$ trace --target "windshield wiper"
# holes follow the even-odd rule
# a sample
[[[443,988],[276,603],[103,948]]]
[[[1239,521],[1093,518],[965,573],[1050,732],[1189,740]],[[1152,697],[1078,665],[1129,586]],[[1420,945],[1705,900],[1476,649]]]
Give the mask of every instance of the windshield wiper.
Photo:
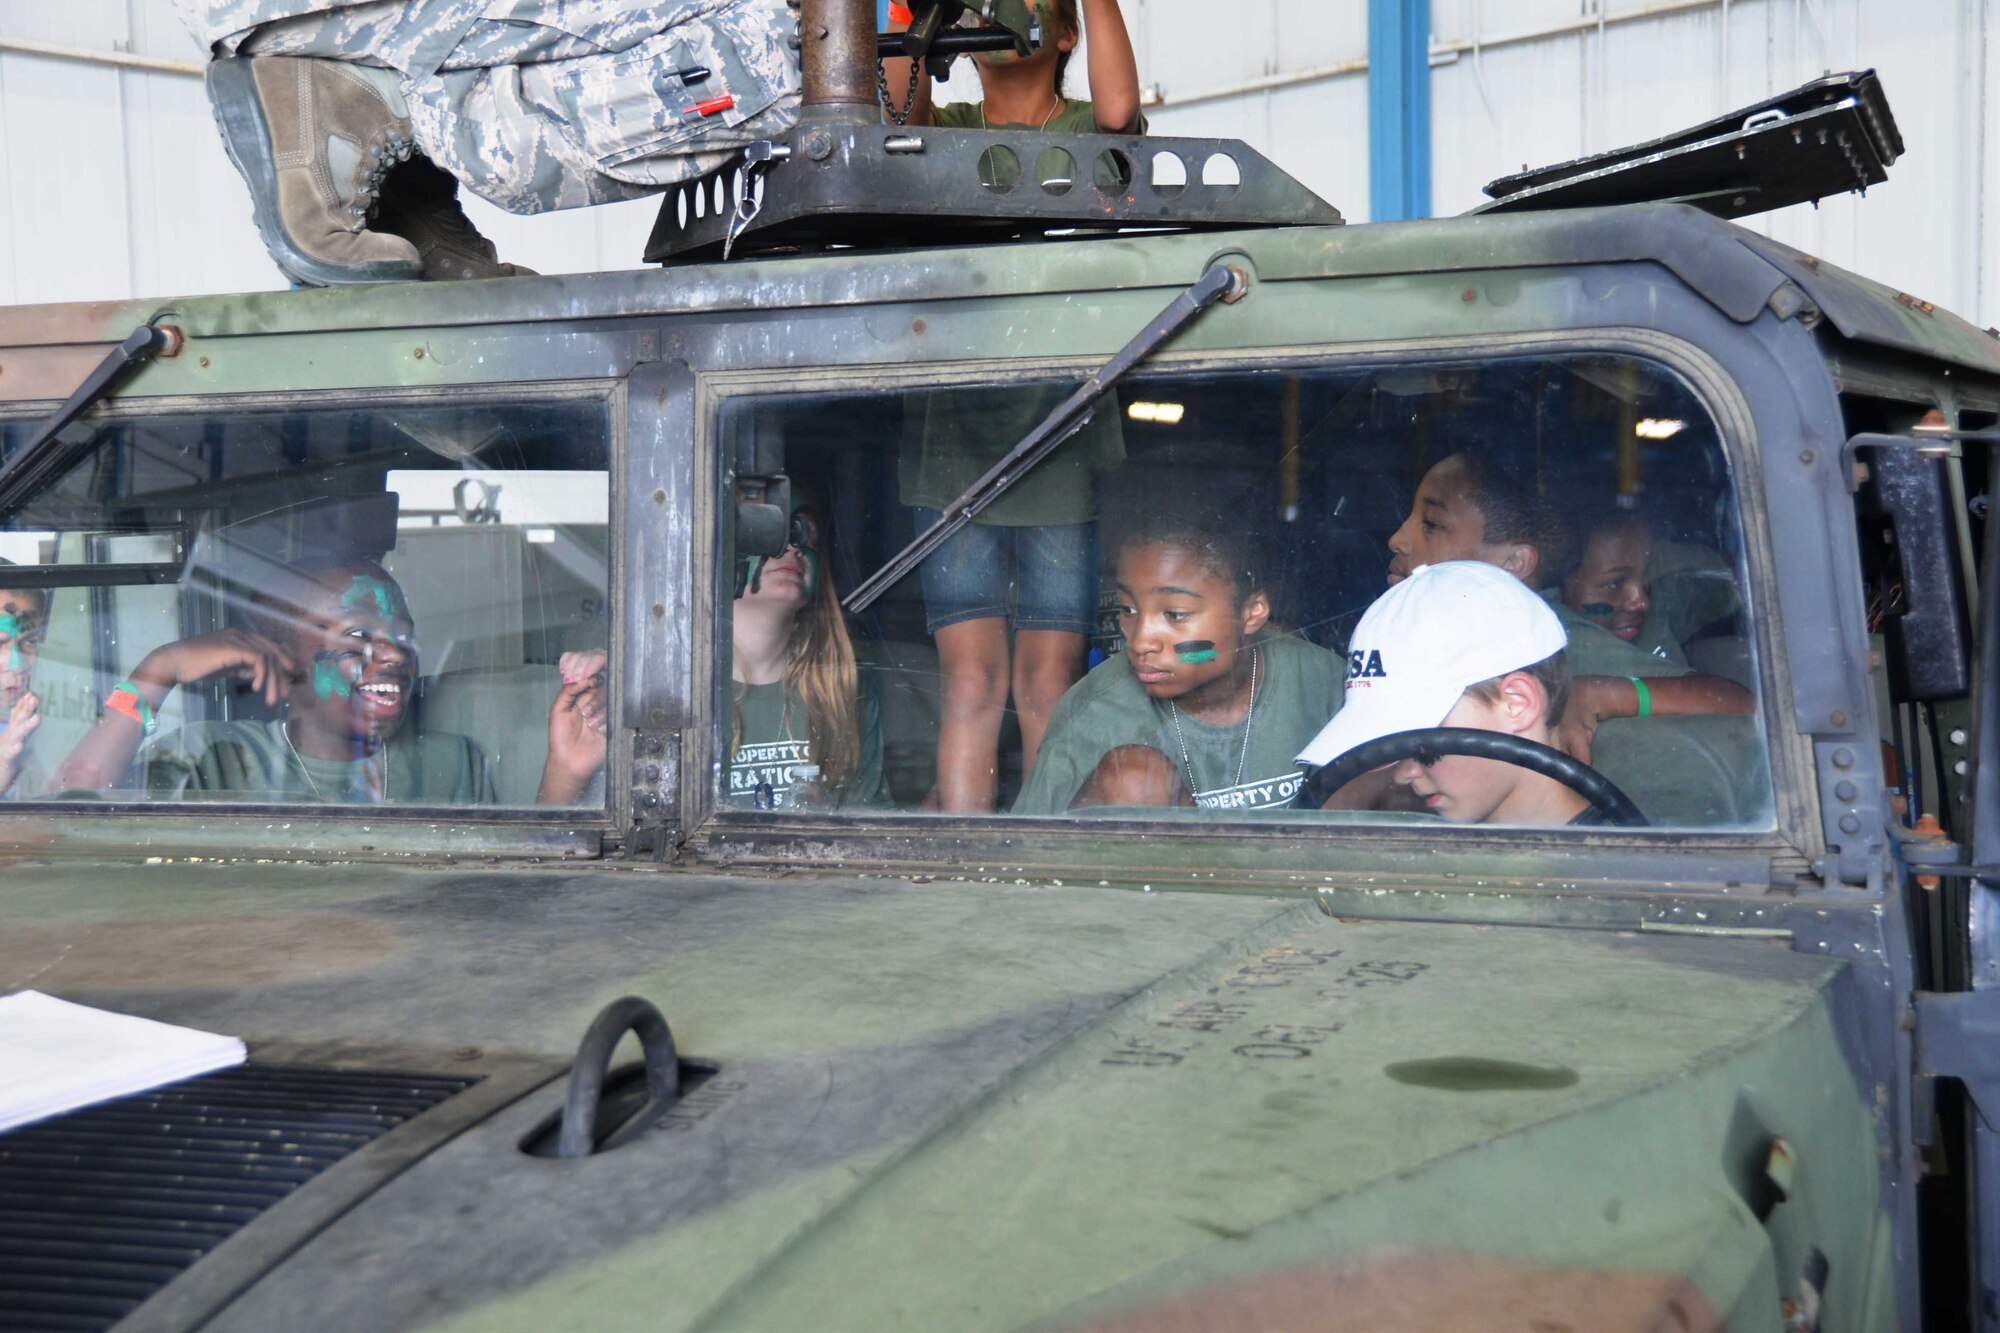
[[[177,343],[178,333],[149,323],[136,329],[93,370],[63,404],[34,433],[23,447],[0,468],[0,523],[8,519],[35,492],[68,469],[76,459],[95,445],[94,440],[71,444],[56,438],[65,427],[107,395],[122,376]]]
[[[1248,288],[1248,274],[1233,265],[1216,265],[1160,312],[1138,335],[1086,380],[969,489],[943,509],[940,519],[849,594],[842,605],[850,614],[863,611],[978,514],[996,500],[1092,418],[1094,405],[1126,374],[1217,301],[1236,302]]]

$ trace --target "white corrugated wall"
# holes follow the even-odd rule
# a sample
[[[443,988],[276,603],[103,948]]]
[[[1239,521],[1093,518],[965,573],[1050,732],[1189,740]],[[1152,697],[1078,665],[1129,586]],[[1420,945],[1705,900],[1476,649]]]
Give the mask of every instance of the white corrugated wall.
[[[1828,69],[1878,68],[1909,149],[1888,183],[1863,200],[1846,197],[1753,220],[1751,226],[1988,324],[2000,323],[2000,125],[2000,0],[1432,0],[1433,208],[1442,215],[1474,206],[1491,177],[1655,136],[1798,84]],[[0,0],[0,304],[267,288],[283,285],[255,239],[242,187],[219,148],[193,66],[201,57],[164,0]],[[1241,137],[1360,221],[1369,217],[1365,0],[1123,0],[1146,82],[1160,93],[1148,116],[1158,132]],[[474,199],[468,209],[508,257],[550,272],[634,266],[654,209],[648,201],[534,218],[510,218]],[[31,42],[184,66],[184,70],[114,67],[8,48]],[[947,96],[968,96],[973,81],[962,74]]]
[[[0,0],[0,260],[0,305],[282,288],[287,282],[268,259],[252,225],[247,192],[219,144],[199,75],[202,53],[164,0]],[[509,258],[550,273],[636,266],[657,207],[645,201],[518,219],[468,196],[467,211]],[[25,44],[53,45],[81,53],[132,56],[174,68],[122,67],[23,51]]]

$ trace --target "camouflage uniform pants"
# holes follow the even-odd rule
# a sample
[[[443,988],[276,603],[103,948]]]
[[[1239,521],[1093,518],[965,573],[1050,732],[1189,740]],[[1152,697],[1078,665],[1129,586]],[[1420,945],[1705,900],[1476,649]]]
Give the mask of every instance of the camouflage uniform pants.
[[[174,0],[193,35],[216,55],[280,55],[334,59],[393,69],[401,74],[416,137],[431,159],[477,193],[511,212],[532,213],[633,198],[721,168],[736,148],[786,130],[796,119],[800,86],[799,55],[790,45],[796,15],[781,0],[245,0]],[[733,97],[731,108],[704,117],[696,105]]]

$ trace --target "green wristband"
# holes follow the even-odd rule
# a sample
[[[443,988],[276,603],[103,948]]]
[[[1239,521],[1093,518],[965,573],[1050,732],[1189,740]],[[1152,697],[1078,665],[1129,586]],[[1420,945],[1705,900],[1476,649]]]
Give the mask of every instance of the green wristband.
[[[1641,718],[1649,717],[1652,712],[1652,700],[1650,690],[1644,680],[1635,676],[1627,677],[1635,689],[1637,700],[1637,708],[1636,717]]]

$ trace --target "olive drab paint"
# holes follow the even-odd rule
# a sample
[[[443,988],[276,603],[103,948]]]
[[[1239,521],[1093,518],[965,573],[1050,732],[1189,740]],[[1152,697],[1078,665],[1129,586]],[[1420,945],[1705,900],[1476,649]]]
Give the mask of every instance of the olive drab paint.
[[[564,815],[329,807],[296,819],[225,804],[6,802],[1,815],[0,973],[147,1017],[480,1082],[409,1131],[443,1136],[393,1187],[342,1199],[340,1220],[215,1299],[234,1328],[279,1327],[308,1307],[328,1327],[536,1330],[646,1310],[708,1329],[1160,1325],[1232,1291],[1361,1300],[1369,1265],[1399,1255],[1397,1294],[1422,1299],[1472,1271],[1581,1326],[1580,1289],[1643,1324],[1669,1308],[1740,1328],[1778,1328],[1816,1253],[1842,1328],[1923,1326],[1916,1057],[1906,1024],[1929,942],[1906,931],[1916,894],[1867,756],[1879,746],[1839,404],[1841,366],[1866,363],[1906,401],[2000,401],[2000,340],[1689,207],[1642,207],[880,253],[832,252],[649,272],[176,300],[189,353],[147,364],[116,397],[120,419],[268,404],[573,395],[615,404],[621,487],[606,530],[614,586],[615,782],[600,806]],[[1766,829],[1662,834],[1598,828],[1535,835],[1404,822],[969,818],[719,809],[727,729],[717,663],[737,554],[726,546],[732,395],[1082,378],[1226,251],[1256,276],[1244,298],[1188,327],[1174,356],[1265,372],[1424,345],[1474,358],[1537,346],[1657,358],[1727,404],[1726,456],[1755,499],[1744,543],[1760,600],[1775,813]],[[521,1138],[562,1111],[562,1071],[604,1001],[647,995],[714,1080],[607,1161],[528,1159]],[[158,302],[0,310],[0,398],[20,415],[57,400]],[[1766,1209],[1780,1140],[1802,1185]],[[1807,292],[1813,319],[1773,297]]]

